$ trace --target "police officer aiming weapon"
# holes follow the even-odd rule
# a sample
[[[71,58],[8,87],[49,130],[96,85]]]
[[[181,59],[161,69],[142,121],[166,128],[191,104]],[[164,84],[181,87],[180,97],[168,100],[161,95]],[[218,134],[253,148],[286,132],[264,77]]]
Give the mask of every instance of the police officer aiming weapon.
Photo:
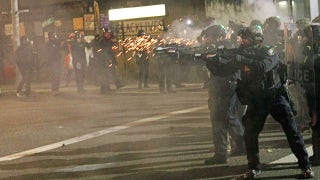
[[[261,131],[263,130],[264,124],[269,114],[280,124],[287,137],[291,150],[296,156],[301,173],[302,178],[310,178],[314,177],[314,173],[310,167],[310,163],[303,139],[301,133],[298,131],[292,109],[286,96],[282,91],[283,82],[279,72],[280,62],[279,57],[273,47],[262,45],[263,40],[262,35],[255,31],[251,26],[240,30],[238,34],[241,40],[241,44],[239,49],[243,54],[238,54],[225,63],[221,63],[215,61],[206,61],[207,67],[213,73],[220,71],[231,71],[241,70],[241,80],[238,80],[236,91],[241,103],[247,105],[247,110],[242,119],[243,124],[245,128],[244,136],[249,170],[243,175],[243,179],[253,179],[261,174],[262,167],[259,155],[259,143],[258,138]],[[247,54],[253,57],[248,57],[244,55]],[[221,67],[216,68],[217,64]]]

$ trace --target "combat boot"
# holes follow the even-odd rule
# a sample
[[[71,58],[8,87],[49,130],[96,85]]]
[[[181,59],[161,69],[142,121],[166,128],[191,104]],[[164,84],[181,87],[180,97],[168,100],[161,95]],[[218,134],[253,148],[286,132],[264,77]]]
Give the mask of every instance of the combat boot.
[[[256,178],[260,175],[262,171],[259,169],[251,169],[247,172],[240,178],[239,179],[247,180],[251,180]]]
[[[302,171],[301,175],[303,179],[307,179],[312,178],[314,177],[314,173],[312,169],[309,167],[310,168],[302,169]]]

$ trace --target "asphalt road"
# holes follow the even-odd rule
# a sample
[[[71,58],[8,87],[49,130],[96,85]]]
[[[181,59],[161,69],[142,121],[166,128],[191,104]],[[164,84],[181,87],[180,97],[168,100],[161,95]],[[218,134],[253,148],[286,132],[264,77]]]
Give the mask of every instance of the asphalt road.
[[[137,90],[135,86],[129,86],[106,95],[100,95],[98,87],[88,85],[86,94],[77,94],[75,87],[61,88],[62,94],[52,97],[46,85],[33,85],[33,96],[26,98],[16,98],[13,90],[9,88],[3,88],[3,93],[0,99],[0,144],[0,179],[19,179],[24,180],[33,179],[153,179],[233,179],[245,172],[247,168],[245,156],[229,157],[228,164],[209,166],[203,164],[203,160],[213,155],[212,148],[211,127],[207,105],[207,91],[203,89],[201,84],[187,84],[185,88],[177,89],[177,93],[160,94],[157,85],[153,84],[150,89]],[[281,130],[280,126],[271,119],[268,119],[263,132],[260,137],[261,160],[265,163],[263,174],[260,179],[298,179],[300,171],[297,167],[295,158],[291,157],[285,137]],[[307,145],[310,146],[310,132],[306,130],[303,134]],[[314,168],[317,180],[320,174],[318,166]]]

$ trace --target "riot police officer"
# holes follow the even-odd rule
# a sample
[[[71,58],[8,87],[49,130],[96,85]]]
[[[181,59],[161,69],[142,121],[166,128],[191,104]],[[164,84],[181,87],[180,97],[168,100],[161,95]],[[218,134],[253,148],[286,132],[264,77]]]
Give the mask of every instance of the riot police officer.
[[[228,155],[227,153],[228,141],[228,134],[230,135],[235,144],[235,147],[232,147],[233,155],[239,155],[245,153],[243,138],[243,127],[240,121],[238,111],[239,105],[239,101],[237,96],[235,92],[236,85],[239,78],[239,73],[235,73],[230,75],[225,76],[225,75],[216,71],[212,71],[209,80],[206,84],[209,90],[209,94],[208,105],[210,112],[210,118],[212,126],[212,133],[213,141],[215,152],[214,156],[210,158],[205,160],[205,164],[215,164],[226,163]],[[217,48],[233,48],[231,42],[225,39],[226,35],[226,31],[223,25],[214,25],[204,30],[198,38],[198,41],[203,45],[208,47]]]
[[[18,67],[21,74],[21,79],[18,85],[17,90],[17,97],[21,97],[23,96],[22,91],[25,85],[26,90],[25,93],[26,97],[31,95],[31,87],[32,75],[34,68],[35,63],[34,61],[34,57],[32,52],[33,50],[30,41],[27,36],[24,36],[20,38],[21,45],[17,48],[15,55],[16,53],[16,62]]]
[[[63,47],[62,41],[59,40],[57,34],[52,32],[49,32],[48,35],[49,40],[47,44],[47,54],[50,68],[51,74],[51,84],[52,94],[54,95],[58,95],[59,93],[60,84],[61,68],[62,70],[61,62],[62,54],[61,56],[61,51]]]
[[[75,36],[76,38],[71,41],[71,50],[73,59],[72,61],[75,74],[76,78],[77,90],[78,93],[84,93],[84,84],[86,68],[87,63],[86,60],[85,47],[86,45],[84,40],[84,36],[79,32],[75,32]]]
[[[141,89],[143,84],[144,89],[145,88],[149,88],[148,82],[149,76],[149,69],[150,63],[149,56],[146,45],[147,37],[144,31],[145,30],[139,30],[137,36],[137,41],[136,58],[136,63],[138,66],[139,71],[138,80],[138,88]]]
[[[262,165],[261,164],[259,154],[259,144],[258,137],[263,128],[266,119],[269,114],[278,122],[280,123],[285,133],[292,152],[294,153],[298,160],[299,167],[302,171],[302,178],[309,178],[314,177],[314,173],[311,168],[303,138],[297,128],[293,113],[282,87],[281,77],[278,71],[279,59],[277,54],[273,47],[262,45],[263,40],[263,36],[250,27],[239,30],[238,34],[241,39],[241,44],[239,48],[240,53],[232,58],[232,61],[226,66],[229,70],[233,68],[241,70],[241,80],[238,80],[238,83],[236,91],[240,101],[247,106],[247,110],[242,120],[244,127],[244,139],[246,148],[249,171],[243,175],[243,179],[253,179],[261,174]],[[208,68],[214,70],[211,64],[208,63]]]
[[[173,67],[176,62],[177,57],[178,55],[176,52],[170,53],[166,51],[159,51],[157,54],[156,59],[158,67],[159,85],[160,94],[161,93],[173,93],[175,92],[173,89],[172,85],[173,71]],[[164,28],[163,32],[159,37],[159,42],[168,38],[170,33],[169,32],[167,28]],[[161,45],[165,46],[168,44],[162,44]]]
[[[300,19],[296,21],[297,28],[297,32],[294,36],[295,48],[295,52],[297,59],[298,57],[295,67],[297,71],[299,70],[304,72],[304,73],[309,75],[308,78],[297,79],[295,80],[300,81],[295,84],[300,84],[303,89],[303,94],[306,99],[307,103],[308,113],[312,130],[312,141],[313,155],[309,159],[313,165],[320,165],[320,125],[317,121],[317,116],[316,93],[316,89],[315,66],[314,52],[313,45],[313,39],[318,37],[311,37],[318,34],[312,34],[318,30],[314,28],[319,28],[319,26],[310,26],[311,23],[309,19],[305,18],[304,19]]]
[[[110,74],[110,70],[109,65],[111,64],[107,49],[107,41],[105,37],[104,36],[105,31],[102,29],[99,34],[96,35],[94,40],[93,41],[92,45],[93,47],[94,61],[96,69],[97,78],[99,82],[100,86],[100,94],[104,94],[111,91],[110,84],[109,85]]]

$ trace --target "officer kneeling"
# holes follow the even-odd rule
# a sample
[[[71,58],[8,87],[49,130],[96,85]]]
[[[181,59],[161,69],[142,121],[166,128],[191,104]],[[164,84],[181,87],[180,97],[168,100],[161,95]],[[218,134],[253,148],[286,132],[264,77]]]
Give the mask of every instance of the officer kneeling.
[[[244,127],[244,139],[246,148],[249,171],[242,176],[243,179],[253,179],[261,174],[262,167],[259,156],[259,146],[258,137],[263,128],[266,119],[269,114],[278,122],[280,123],[286,135],[291,150],[295,155],[298,160],[299,167],[302,171],[301,178],[310,178],[314,177],[314,173],[311,168],[303,138],[297,128],[292,109],[287,98],[282,89],[283,85],[279,71],[279,58],[273,47],[266,46],[262,45],[263,38],[261,33],[258,33],[254,27],[249,27],[239,30],[238,35],[241,39],[241,44],[238,53],[234,55],[226,57],[221,56],[222,58],[229,58],[229,63],[219,64],[219,70],[225,69],[226,71],[232,72],[241,69],[241,78],[238,82],[236,91],[241,103],[247,106],[247,110],[242,120]],[[211,71],[217,70],[217,61],[207,61],[207,68]]]

